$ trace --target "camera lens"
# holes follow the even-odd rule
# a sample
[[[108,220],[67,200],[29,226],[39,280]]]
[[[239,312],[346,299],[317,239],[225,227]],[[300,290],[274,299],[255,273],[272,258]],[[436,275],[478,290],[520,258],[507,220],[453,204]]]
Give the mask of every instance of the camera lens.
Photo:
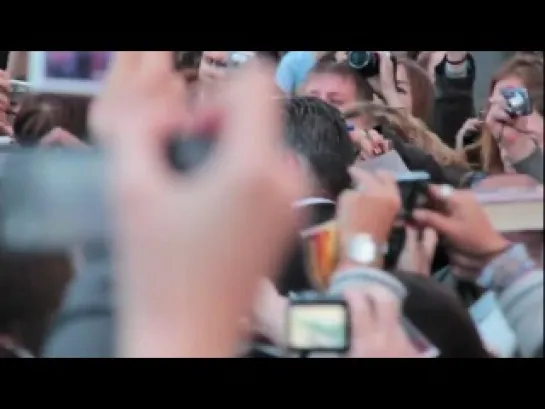
[[[347,57],[349,65],[354,69],[359,72],[360,75],[366,78],[379,74],[379,57],[378,53],[370,51],[349,51]]]
[[[372,54],[367,51],[349,51],[347,57],[349,65],[356,69],[360,69],[364,67],[369,64],[369,63],[372,58]]]

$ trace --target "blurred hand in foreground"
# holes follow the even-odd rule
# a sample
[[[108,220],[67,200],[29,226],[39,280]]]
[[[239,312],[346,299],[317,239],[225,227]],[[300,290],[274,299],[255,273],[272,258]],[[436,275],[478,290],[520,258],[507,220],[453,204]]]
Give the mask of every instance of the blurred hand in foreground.
[[[219,106],[204,108],[192,115],[184,104],[186,88],[182,78],[173,71],[171,52],[116,52],[102,95],[92,105],[90,120],[92,128],[110,149],[112,186],[115,205],[116,260],[120,275],[119,292],[120,354],[124,356],[185,356],[189,357],[232,356],[236,352],[241,318],[250,314],[260,276],[274,273],[297,226],[291,202],[304,195],[302,173],[282,145],[282,122],[277,99],[270,98],[275,89],[269,68],[252,63],[239,71],[228,86],[227,100]],[[165,159],[165,149],[169,135],[178,130],[196,134],[210,125],[209,118],[215,118],[219,141],[209,163],[191,175],[181,175],[171,170]]]

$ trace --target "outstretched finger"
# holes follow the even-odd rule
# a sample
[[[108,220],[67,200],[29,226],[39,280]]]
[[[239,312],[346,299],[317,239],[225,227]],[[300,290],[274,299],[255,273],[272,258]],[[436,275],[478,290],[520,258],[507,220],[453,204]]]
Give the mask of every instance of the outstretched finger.
[[[440,233],[448,236],[455,226],[456,222],[452,220],[448,217],[444,215],[434,211],[427,209],[417,209],[413,211],[412,218],[419,226],[424,227],[431,228],[435,230]]]
[[[224,132],[221,136],[220,144],[224,146],[229,152],[238,156],[241,160],[255,162],[260,161],[268,162],[271,154],[275,154],[275,148],[281,145],[282,137],[282,120],[279,100],[273,97],[275,93],[274,75],[272,69],[268,64],[257,60],[249,63],[233,76],[226,95],[226,112]]]

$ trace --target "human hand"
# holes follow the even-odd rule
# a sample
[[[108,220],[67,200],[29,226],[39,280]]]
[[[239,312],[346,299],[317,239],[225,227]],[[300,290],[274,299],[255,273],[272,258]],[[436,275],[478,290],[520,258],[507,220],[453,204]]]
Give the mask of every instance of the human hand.
[[[494,229],[486,214],[471,191],[467,190],[455,190],[449,186],[443,186],[431,185],[429,191],[431,200],[442,208],[442,212],[426,209],[416,209],[413,213],[413,219],[422,227],[432,228],[445,237],[454,251],[464,254],[472,258],[480,258],[484,265],[489,260],[509,247],[509,242],[498,233]]]
[[[13,130],[10,119],[11,111],[11,97],[10,99],[11,90],[10,77],[8,72],[0,70],[0,136],[13,136]]]
[[[437,234],[432,228],[427,228],[419,230],[413,226],[405,225],[405,243],[402,251],[399,257],[397,265],[397,269],[403,271],[410,272],[429,277],[431,273],[431,267],[438,240]]]
[[[374,129],[363,130],[355,127],[350,133],[351,138],[360,148],[359,157],[363,160],[367,159],[386,153],[392,149],[391,141],[386,139],[378,132]]]
[[[184,104],[185,83],[173,70],[171,52],[116,52],[102,94],[94,103],[91,114],[91,125],[110,150],[114,219],[114,245],[119,276],[119,293],[120,353],[125,356],[232,356],[236,353],[240,332],[240,318],[250,315],[254,296],[261,274],[273,275],[297,226],[291,203],[304,195],[304,177],[282,145],[282,124],[278,101],[270,97],[274,91],[273,75],[259,64],[250,63],[234,75],[227,101],[209,111],[203,110],[191,117]],[[215,118],[219,139],[211,161],[191,175],[181,175],[170,169],[165,160],[165,148],[173,131],[183,129],[194,134],[211,125],[206,118]]]
[[[285,341],[285,321],[288,304],[288,300],[280,295],[270,280],[262,278],[253,311],[253,332],[268,337],[276,346],[282,346]]]
[[[368,79],[369,83],[377,95],[382,95],[386,104],[393,108],[404,108],[399,96],[396,85],[396,73],[394,69],[394,64],[391,57],[391,53],[388,51],[378,51],[379,59],[379,75]]]
[[[537,146],[543,150],[543,117],[534,111],[530,116],[511,117],[507,111],[507,103],[504,98],[497,96],[489,99],[490,105],[485,121],[488,128],[492,134],[499,148],[506,165],[511,165],[527,157]]]
[[[468,135],[469,132],[480,132],[483,122],[480,118],[468,118],[464,123],[457,133],[455,138],[456,144],[456,149],[461,150],[464,145],[465,139]]]
[[[412,344],[404,330],[401,324],[401,302],[396,295],[381,285],[370,285],[364,288],[353,289],[344,293],[349,305],[352,324],[352,335],[350,357],[355,358],[418,358],[418,352]]]
[[[350,172],[357,188],[353,190],[348,190],[342,193],[338,201],[338,209],[337,213],[338,225],[342,246],[346,244],[354,234],[365,233],[371,235],[376,243],[380,245],[387,243],[392,226],[401,208],[401,200],[398,187],[392,175],[387,172],[370,173],[361,169],[351,168]]]
[[[58,146],[74,148],[79,148],[88,146],[80,140],[74,135],[67,131],[59,127],[56,127],[43,137],[39,142],[40,146]]]

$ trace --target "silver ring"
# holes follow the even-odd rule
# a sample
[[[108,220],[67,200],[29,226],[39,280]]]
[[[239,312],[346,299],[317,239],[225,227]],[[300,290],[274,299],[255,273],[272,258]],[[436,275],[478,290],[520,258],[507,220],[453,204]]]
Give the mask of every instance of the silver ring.
[[[446,184],[440,186],[439,195],[443,200],[447,200],[452,196],[454,192],[454,188],[450,185]]]

